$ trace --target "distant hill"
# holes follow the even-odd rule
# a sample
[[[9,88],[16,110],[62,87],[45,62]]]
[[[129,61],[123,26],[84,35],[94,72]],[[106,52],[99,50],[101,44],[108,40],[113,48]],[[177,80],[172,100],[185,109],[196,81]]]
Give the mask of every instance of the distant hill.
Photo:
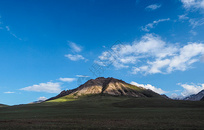
[[[57,99],[68,95],[76,98],[81,96],[92,95],[94,94],[95,95],[99,94],[102,95],[123,96],[136,97],[158,97],[165,98],[157,93],[156,93],[151,90],[140,87],[133,85],[127,83],[121,80],[110,77],[109,78],[99,77],[98,78],[89,80],[85,83],[81,85],[77,88],[71,90],[63,91],[58,95],[47,100],[47,101]]]
[[[39,101],[35,101],[27,104],[32,104],[41,103],[45,101],[43,100],[37,100]]]
[[[0,107],[5,107],[9,105],[0,104]]]
[[[196,101],[200,101],[204,96],[204,90],[200,91],[199,93],[191,95],[183,99],[185,100]]]

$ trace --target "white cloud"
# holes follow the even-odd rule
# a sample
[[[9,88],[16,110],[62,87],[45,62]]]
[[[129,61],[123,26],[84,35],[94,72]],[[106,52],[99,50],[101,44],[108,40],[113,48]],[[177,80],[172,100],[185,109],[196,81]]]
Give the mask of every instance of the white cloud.
[[[183,4],[184,8],[188,9],[192,9],[190,8],[195,9],[199,9],[199,8],[203,9],[204,7],[204,0],[181,0],[181,1]]]
[[[184,90],[181,92],[181,95],[184,97],[186,97],[193,94],[196,94],[202,90],[204,90],[204,84],[198,84],[200,85],[192,84],[180,84],[179,82],[178,86],[179,84],[182,88],[183,87]]]
[[[69,45],[72,50],[72,51],[77,52],[81,52],[82,51],[82,47],[81,47],[75,43],[73,42],[68,41]]]
[[[75,75],[78,77],[89,77],[91,76],[83,75]]]
[[[76,80],[76,78],[59,78],[60,81],[67,82],[72,82]]]
[[[202,43],[187,43],[189,44],[182,46],[177,45],[179,44],[172,44],[168,43],[168,44],[164,41],[158,35],[150,34],[146,34],[146,35],[142,37],[140,41],[135,41],[130,44],[126,44],[122,45],[121,44],[115,45],[111,48],[111,51],[106,51],[102,53],[99,57],[99,60],[95,61],[95,63],[100,63],[99,65],[107,66],[112,65],[117,69],[124,68],[132,68],[132,73],[134,74],[141,73],[145,74],[166,73],[170,73],[177,70],[184,71],[190,68],[193,63],[200,61],[201,58],[204,54],[204,44]]]
[[[77,54],[76,55],[68,54],[64,56],[66,57],[73,61],[84,60],[86,59],[81,55]]]
[[[45,97],[40,97],[39,96],[38,101],[44,101],[48,99]]]
[[[161,7],[161,5],[159,4],[154,4],[147,6],[146,9],[151,10],[155,10]]]
[[[136,82],[132,81],[130,84],[138,86],[138,87],[142,87],[146,89],[149,89],[157,93],[161,94],[168,93],[160,88],[155,88],[157,87],[150,85],[152,84],[143,85],[145,84],[139,84]]]
[[[6,94],[11,94],[16,92],[6,91],[8,92],[3,92]]]
[[[149,30],[155,27],[155,26],[161,22],[168,21],[171,19],[169,18],[165,19],[161,19],[154,21],[153,22],[148,24],[143,27],[141,27],[142,30],[147,32],[151,31]]]
[[[28,86],[28,87],[22,88],[19,90],[29,91],[42,92],[53,93],[57,93],[61,92],[61,88],[60,83],[46,82],[48,83],[41,83],[37,85]]]
[[[179,54],[173,57],[172,58],[170,63],[169,64],[167,71],[170,72],[174,70],[178,70],[185,71],[189,66],[195,62],[199,61],[198,57],[196,56],[199,56],[203,54],[204,54],[204,44],[198,43],[188,43],[190,44],[186,45],[182,48],[180,48]]]

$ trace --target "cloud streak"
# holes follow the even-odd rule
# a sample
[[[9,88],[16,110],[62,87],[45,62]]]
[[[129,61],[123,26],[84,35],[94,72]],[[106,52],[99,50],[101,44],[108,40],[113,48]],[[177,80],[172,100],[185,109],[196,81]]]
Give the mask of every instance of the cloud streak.
[[[192,27],[192,28],[196,28],[196,27],[204,25],[204,18],[200,19],[189,19],[189,22]]]
[[[161,5],[159,4],[153,4],[148,6],[144,9],[148,10],[152,10],[150,11],[155,10],[161,7]]]
[[[16,92],[6,91],[8,92],[3,92],[6,94],[12,94]]]
[[[76,55],[68,54],[64,56],[73,61],[84,60],[86,59],[81,55],[77,54]]]
[[[60,83],[46,82],[48,83],[42,83],[30,86],[23,88],[19,89],[22,90],[27,91],[42,92],[53,93],[57,93],[61,92],[61,87]]]
[[[19,40],[23,40],[22,39],[16,36],[17,35],[12,32],[11,31],[9,26],[5,26],[6,30],[14,37]]]
[[[60,81],[65,82],[72,82],[76,80],[76,78],[59,78]]]
[[[73,42],[69,42],[71,41],[67,42],[69,43],[69,45],[73,52],[77,52],[77,53],[82,51],[82,47]]]
[[[153,22],[148,24],[143,27],[141,27],[142,30],[147,32],[151,31],[149,30],[156,27],[155,26],[159,24],[161,22],[169,21],[171,19],[169,18],[165,19],[161,19],[154,21]]]

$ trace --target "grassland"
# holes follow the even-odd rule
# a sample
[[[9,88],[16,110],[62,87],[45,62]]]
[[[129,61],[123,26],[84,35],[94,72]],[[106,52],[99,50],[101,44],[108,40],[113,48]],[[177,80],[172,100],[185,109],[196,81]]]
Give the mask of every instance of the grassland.
[[[183,101],[176,101],[158,98],[134,98],[124,97],[102,96],[92,96],[84,97],[77,99],[73,97],[65,97],[59,101],[40,103],[41,104],[18,105],[19,106],[4,107],[0,108],[0,129],[22,130],[27,129],[94,129],[204,129],[204,102],[198,101],[199,102]]]

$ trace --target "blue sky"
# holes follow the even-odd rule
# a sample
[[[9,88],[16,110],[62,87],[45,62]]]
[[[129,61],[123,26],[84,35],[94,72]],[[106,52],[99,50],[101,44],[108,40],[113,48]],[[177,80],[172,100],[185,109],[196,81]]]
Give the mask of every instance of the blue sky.
[[[6,1],[0,1],[0,99],[0,103],[8,104],[10,105],[27,103],[41,99],[49,98],[56,95],[61,91],[65,89],[72,89],[91,78],[95,78],[99,76],[108,77],[114,77],[136,85],[151,89],[161,94],[165,94],[171,97],[184,97],[198,92],[204,88],[204,36],[204,0],[134,0],[61,0],[10,0]]]

